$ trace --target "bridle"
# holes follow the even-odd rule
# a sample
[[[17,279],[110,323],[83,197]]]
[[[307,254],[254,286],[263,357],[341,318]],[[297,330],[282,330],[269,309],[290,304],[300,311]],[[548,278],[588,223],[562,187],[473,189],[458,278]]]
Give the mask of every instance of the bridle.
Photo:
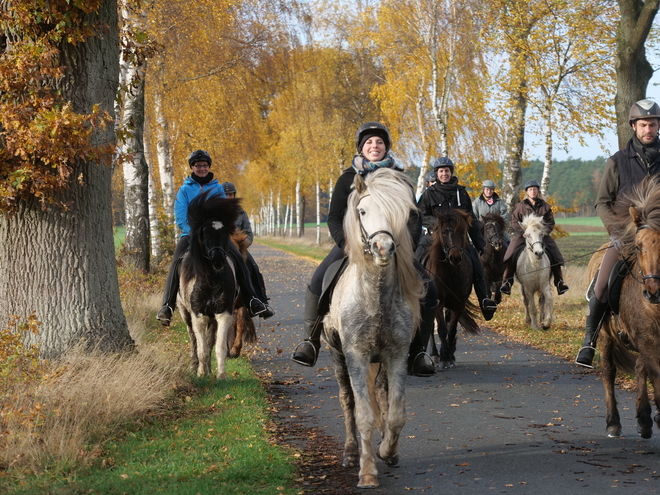
[[[638,265],[639,274],[641,278],[639,281],[628,267],[628,271],[634,280],[643,285],[644,285],[645,281],[654,279],[660,281],[660,275],[657,274],[645,275],[640,266]],[[637,232],[650,227],[646,224],[642,224],[637,228]],[[626,261],[627,268],[629,264]]]
[[[363,244],[363,248],[364,254],[371,254],[371,242],[376,235],[383,234],[389,236],[397,247],[399,246],[396,242],[392,233],[386,230],[379,230],[369,234],[366,230],[362,222],[361,217],[358,210],[358,222],[360,227],[361,233],[361,240]],[[360,201],[366,197],[371,196],[368,194],[366,194],[360,198],[357,205],[359,205]]]
[[[527,236],[525,236],[525,241],[528,249],[533,253],[534,253],[534,247],[537,243],[541,245],[541,249],[545,252],[545,245],[543,241],[541,240],[532,242],[532,243],[529,242]]]
[[[444,244],[444,235],[441,229],[440,234],[443,238],[443,245],[444,257],[441,261],[445,263],[450,263],[450,257],[449,252],[454,248],[458,249],[461,255],[461,259],[465,252],[465,248],[455,244],[451,244],[448,248]],[[450,229],[446,229],[450,231],[449,237],[450,241],[452,238],[451,234],[454,232]]]
[[[497,230],[497,225],[495,222],[491,221],[492,222],[488,222],[484,223],[484,232],[487,225],[492,225],[494,228],[494,232],[488,237],[487,241],[494,249],[496,246],[494,243],[493,239],[496,239],[501,241],[501,237],[498,231]]]

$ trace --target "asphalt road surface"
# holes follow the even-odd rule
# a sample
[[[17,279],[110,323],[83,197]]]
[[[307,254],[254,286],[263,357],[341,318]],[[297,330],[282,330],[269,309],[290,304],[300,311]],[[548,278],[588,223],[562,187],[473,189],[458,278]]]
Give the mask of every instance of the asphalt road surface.
[[[534,494],[604,493],[616,488],[637,494],[660,493],[660,431],[655,427],[653,439],[643,440],[637,435],[633,392],[617,390],[624,437],[611,439],[606,436],[604,394],[599,375],[530,347],[513,342],[485,329],[480,336],[459,335],[457,367],[426,378],[408,377],[406,393],[407,422],[402,432],[399,465],[393,469],[378,461],[380,486],[370,493],[399,494],[414,492],[453,494],[483,494],[487,493]],[[302,322],[305,288],[315,267],[315,262],[256,244],[250,250],[262,269],[276,315],[258,327],[259,341],[254,358],[255,367],[273,382],[273,409],[281,425],[299,431],[282,440],[300,448],[325,452],[325,460],[303,463],[302,490],[311,493],[355,493],[358,468],[340,468],[344,434],[343,416],[337,396],[338,390],[328,350],[323,347],[316,368],[301,367],[289,360],[292,350],[303,335]]]

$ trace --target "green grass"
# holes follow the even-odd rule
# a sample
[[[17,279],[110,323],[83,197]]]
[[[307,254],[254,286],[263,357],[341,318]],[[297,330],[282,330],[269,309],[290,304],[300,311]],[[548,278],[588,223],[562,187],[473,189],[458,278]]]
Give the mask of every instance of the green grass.
[[[115,250],[117,250],[121,248],[125,238],[125,225],[121,225],[114,227],[114,242]]]
[[[564,218],[555,218],[556,223],[560,225],[573,225],[580,226],[599,227],[603,227],[603,224],[599,216],[595,216],[593,217],[586,217]]]
[[[247,493],[269,495],[298,493],[293,487],[296,465],[293,454],[274,444],[268,433],[269,427],[267,395],[246,358],[229,361],[227,368],[230,379],[219,381],[212,378],[194,379],[195,393],[182,398],[182,410],[169,419],[159,418],[150,424],[142,422],[131,425],[123,436],[107,443],[97,465],[71,472],[67,475],[52,479],[45,475],[33,479],[28,483],[7,493],[20,494],[48,493],[127,494],[135,495],[161,493],[184,495],[219,493],[227,495]]]
[[[315,260],[322,261],[327,255],[332,247],[331,245],[323,245],[319,246],[315,245],[297,244],[288,244],[285,240],[279,241],[275,238],[268,238],[260,237],[254,239],[258,242],[273,248],[289,252],[295,255],[310,258]]]

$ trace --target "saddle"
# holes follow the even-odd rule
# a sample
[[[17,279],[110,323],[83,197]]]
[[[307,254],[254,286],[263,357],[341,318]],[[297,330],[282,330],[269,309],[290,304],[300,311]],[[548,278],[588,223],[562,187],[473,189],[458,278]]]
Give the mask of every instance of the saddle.
[[[318,306],[319,315],[325,315],[329,310],[330,302],[335,286],[341,275],[348,265],[348,259],[346,256],[341,259],[337,260],[330,265],[326,271],[323,278],[321,295],[319,299]]]
[[[620,259],[615,262],[609,275],[606,296],[609,307],[612,313],[619,315],[619,303],[623,281],[629,273],[629,268],[624,259]],[[594,287],[600,270],[598,270],[595,275],[590,284],[587,293],[587,300],[590,300],[594,293]]]

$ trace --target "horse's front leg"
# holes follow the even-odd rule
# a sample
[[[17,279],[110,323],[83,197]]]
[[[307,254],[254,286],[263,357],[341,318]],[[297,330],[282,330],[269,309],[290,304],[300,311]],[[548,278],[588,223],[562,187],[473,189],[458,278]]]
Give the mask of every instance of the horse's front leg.
[[[346,361],[355,403],[355,421],[360,434],[360,442],[361,446],[359,479],[357,487],[362,488],[378,487],[376,461],[373,451],[373,437],[375,418],[370,399],[367,380],[369,363],[367,359],[357,353],[346,353]]]
[[[345,467],[356,467],[359,463],[359,455],[356,432],[355,413],[355,403],[345,358],[339,351],[331,348],[331,355],[334,363],[335,373],[339,388],[339,400],[344,414],[345,432],[345,439],[344,452],[342,464]]]
[[[523,297],[523,301],[525,308],[526,323],[532,327],[532,329],[538,330],[539,328],[538,317],[536,305],[534,297],[534,292],[530,290],[525,288],[521,282],[521,290]]]
[[[544,330],[548,330],[551,327],[553,319],[554,302],[552,292],[552,288],[551,284],[548,284],[541,293],[539,297],[540,321],[541,328]]]
[[[450,368],[454,368],[456,365],[455,353],[457,348],[457,331],[460,313],[459,311],[455,311],[451,310],[450,313],[450,319],[447,324],[448,330],[447,342],[448,348],[447,352],[449,357],[448,366]]]
[[[216,376],[217,379],[222,379],[226,378],[226,362],[228,351],[228,338],[233,322],[233,316],[231,312],[226,312],[215,315],[216,330],[215,351],[218,370]]]
[[[448,369],[450,365],[450,361],[451,355],[449,350],[448,337],[449,332],[445,316],[445,308],[439,306],[436,314],[437,330],[440,342],[440,355],[441,367],[444,369]]]
[[[636,406],[637,430],[639,435],[643,438],[647,439],[652,437],[653,432],[652,428],[653,424],[651,417],[652,408],[649,400],[647,383],[648,377],[647,371],[643,363],[642,359],[638,358],[635,367],[635,379],[637,392],[636,401]]]
[[[197,372],[199,363],[199,359],[197,353],[197,338],[193,326],[191,315],[187,310],[180,309],[180,313],[184,322],[185,322],[190,341],[190,353],[191,363],[190,368],[192,372]],[[183,304],[181,304],[181,308],[183,308]]]
[[[599,336],[598,343],[600,350],[600,361],[602,380],[605,391],[606,417],[607,433],[608,437],[621,437],[621,425],[615,393],[615,381],[617,370],[614,364],[613,351],[613,343],[607,332],[605,327],[606,323],[604,323]]]
[[[197,375],[201,377],[210,374],[211,370],[211,351],[212,347],[209,344],[211,337],[209,330],[209,318],[205,316],[192,315],[192,328],[195,336],[196,348],[196,357],[198,361],[197,368]]]
[[[406,361],[405,356],[395,356],[389,362],[387,368],[387,390],[388,394],[387,407],[387,414],[383,429],[383,438],[378,449],[378,456],[385,461],[388,466],[393,466],[397,464],[399,460],[398,451],[398,443],[402,429],[406,422],[405,409],[405,397]]]

